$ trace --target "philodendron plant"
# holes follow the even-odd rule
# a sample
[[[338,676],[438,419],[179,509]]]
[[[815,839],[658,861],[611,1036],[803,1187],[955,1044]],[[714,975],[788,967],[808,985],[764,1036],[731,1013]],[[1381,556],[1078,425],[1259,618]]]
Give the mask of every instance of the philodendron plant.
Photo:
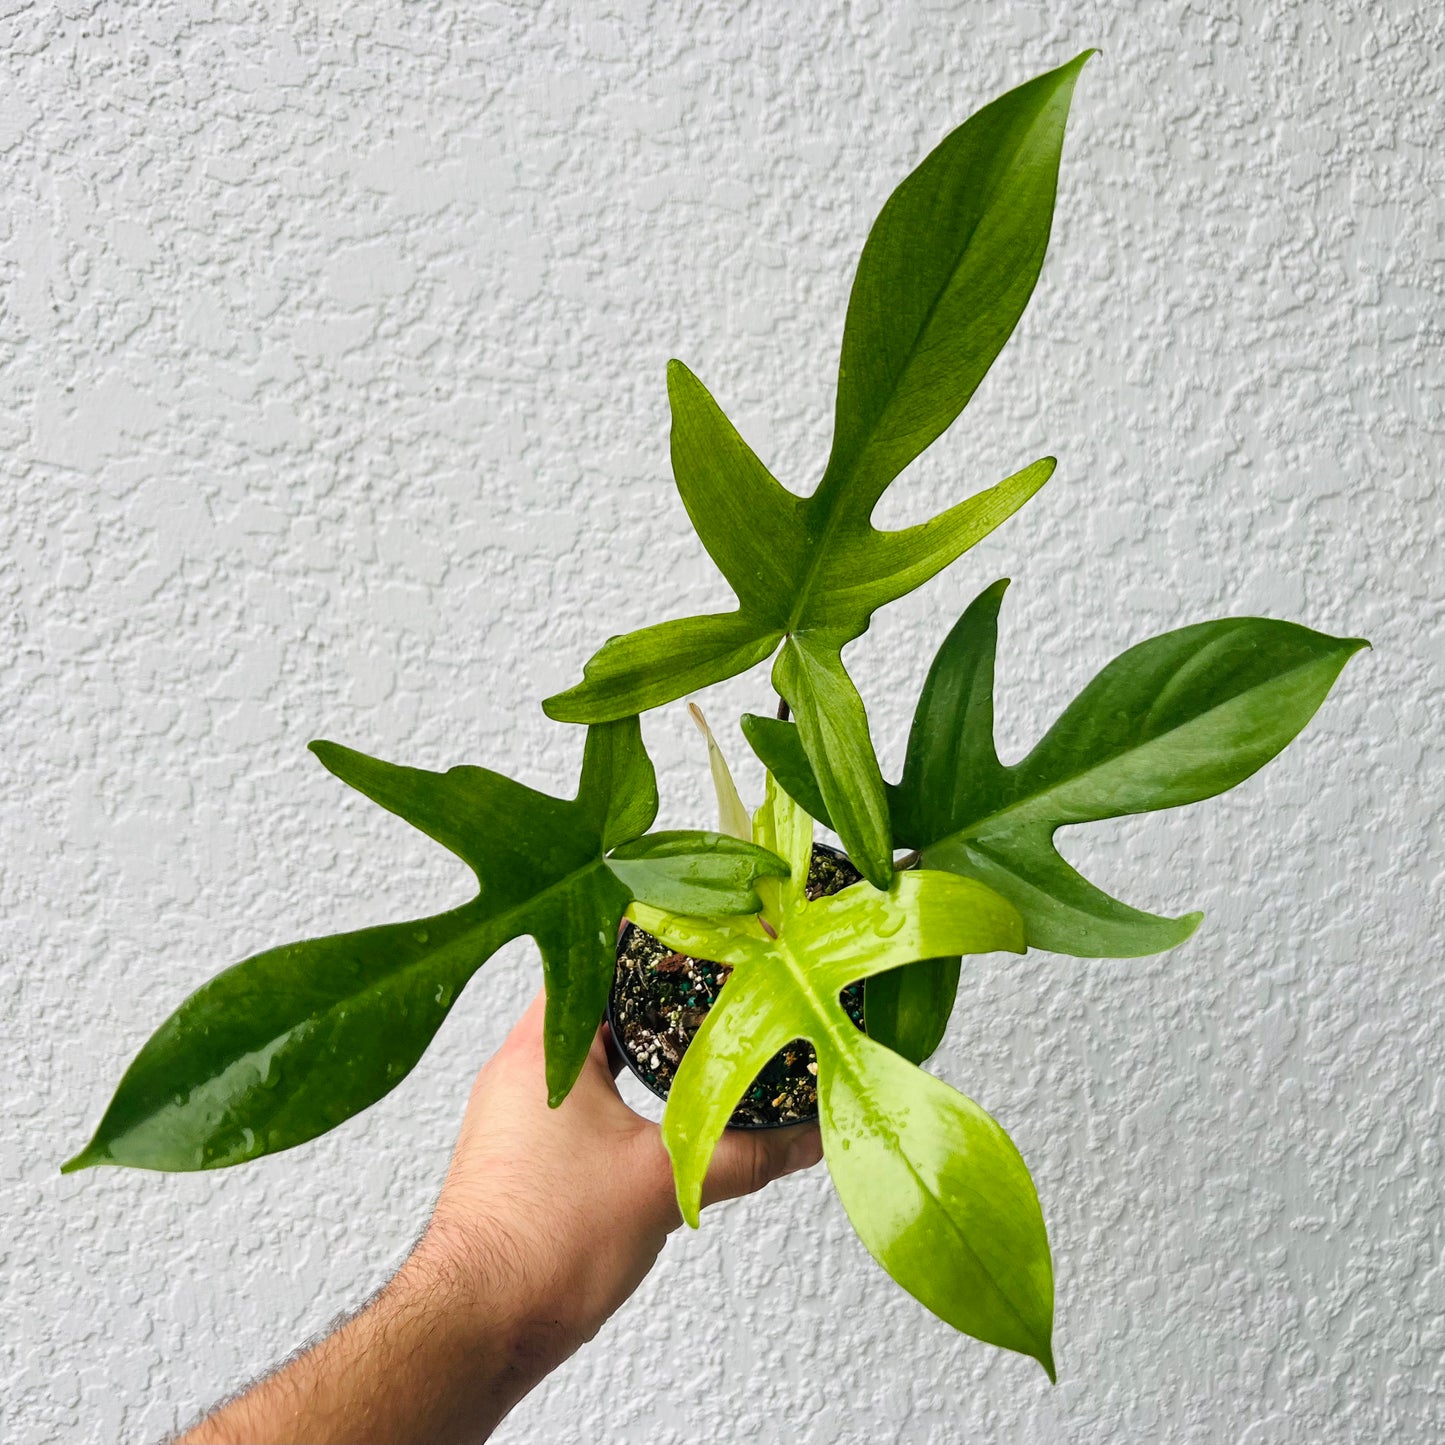
[[[1201,917],[1159,918],[1111,898],[1066,864],[1052,843],[1059,827],[1203,800],[1247,778],[1301,731],[1360,642],[1256,617],[1199,623],[1138,644],[1106,666],[1020,763],[1002,765],[993,742],[993,674],[1002,581],[983,591],[946,638],[922,688],[900,781],[883,780],[860,695],[840,658],[877,609],[922,585],[1025,503],[1055,469],[1046,457],[918,527],[882,532],[870,520],[883,491],[961,412],[1016,325],[1037,280],[1050,231],[1066,116],[1085,54],[995,100],[946,137],[885,203],[862,252],[845,322],[832,453],[811,496],[783,488],[681,362],[669,366],[673,474],[701,541],[738,596],[737,611],[662,623],[605,643],[575,686],[542,704],[553,719],[588,725],[578,796],[557,799],[479,766],[433,772],[385,763],[330,742],[312,744],[323,766],[463,858],[477,872],[479,895],[451,911],[265,951],[222,972],[184,1002],[135,1056],[92,1140],[64,1169],[109,1163],[181,1171],[234,1164],[311,1140],[382,1097],[412,1069],[469,978],[504,942],[529,933],[538,943],[546,991],[547,1089],[556,1105],[575,1081],[606,1005],[624,915],[678,953],[732,968],[679,1066],[662,1122],[683,1216],[695,1226],[707,1162],[738,1101],[771,1057],[800,1038],[812,1044],[825,1157],[843,1205],[867,1248],[905,1289],[962,1332],[1035,1357],[1053,1377],[1053,1280],[1044,1220],[1026,1165],[998,1122],[920,1065],[943,1038],[966,954],[1039,948],[1080,957],[1141,956],[1177,946]],[[767,769],[764,803],[751,818],[710,738],[721,831],[649,832],[659,801],[637,716],[773,656],[778,717],[745,716],[742,730]],[[811,901],[805,891],[815,819],[835,829],[863,881]],[[841,990],[864,980],[864,1033],[839,1001]]]

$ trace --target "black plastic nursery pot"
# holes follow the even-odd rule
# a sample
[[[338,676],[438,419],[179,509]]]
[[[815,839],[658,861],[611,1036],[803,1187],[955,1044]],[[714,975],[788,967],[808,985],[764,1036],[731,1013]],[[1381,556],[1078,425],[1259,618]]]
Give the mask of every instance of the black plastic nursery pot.
[[[732,970],[726,965],[679,954],[636,925],[626,921],[619,935],[614,979],[606,1016],[614,1043],[631,1072],[657,1097],[666,1100],[682,1057]],[[816,1061],[811,1043],[796,1039],[771,1059],[751,1085],[729,1120],[729,1128],[763,1129],[789,1126],[817,1119]],[[838,892],[862,878],[845,854],[828,845],[814,843],[806,891],[810,900]],[[842,1000],[851,1018],[862,1028],[863,987],[856,983],[843,991]]]

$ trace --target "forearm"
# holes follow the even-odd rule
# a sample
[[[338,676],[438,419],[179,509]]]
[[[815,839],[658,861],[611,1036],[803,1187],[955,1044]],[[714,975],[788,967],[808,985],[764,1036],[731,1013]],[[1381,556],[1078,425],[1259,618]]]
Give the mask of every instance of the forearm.
[[[429,1445],[485,1440],[513,1405],[589,1338],[638,1286],[679,1221],[671,1166],[657,1127],[636,1115],[617,1094],[600,1033],[572,1091],[557,1109],[548,1108],[540,994],[476,1081],[450,1169],[428,1231],[393,1282],[354,1319],[184,1435],[179,1445],[206,1445],[425,1442]],[[704,1190],[704,1203],[745,1194],[783,1173],[818,1162],[822,1147],[815,1125],[793,1129],[728,1135],[718,1145]]]
[[[377,1298],[344,1326],[182,1436],[180,1445],[234,1445],[257,1441],[384,1445],[388,1442],[468,1442],[485,1440],[506,1413],[542,1378],[557,1358],[557,1341],[547,1339],[546,1322],[532,1320],[522,1301],[513,1300],[499,1280],[490,1292],[479,1286],[471,1259],[464,1268],[444,1244],[429,1236]]]

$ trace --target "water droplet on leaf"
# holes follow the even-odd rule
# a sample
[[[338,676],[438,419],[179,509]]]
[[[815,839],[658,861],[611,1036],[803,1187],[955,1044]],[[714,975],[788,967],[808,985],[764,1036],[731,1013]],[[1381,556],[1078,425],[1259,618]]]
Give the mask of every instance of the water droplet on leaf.
[[[875,933],[880,938],[888,938],[897,934],[902,928],[907,916],[901,910],[884,912],[875,926]]]

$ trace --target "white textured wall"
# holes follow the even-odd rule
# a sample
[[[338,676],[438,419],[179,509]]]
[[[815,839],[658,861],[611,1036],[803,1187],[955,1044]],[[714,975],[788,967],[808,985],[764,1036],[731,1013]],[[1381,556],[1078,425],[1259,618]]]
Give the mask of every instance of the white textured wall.
[[[531,945],[511,947],[477,978],[420,1068],[373,1111],[315,1145],[216,1176],[57,1175],[148,1031],[206,975],[262,945],[438,907],[466,896],[461,865],[325,775],[303,748],[317,734],[428,767],[482,761],[558,791],[572,786],[582,738],[538,711],[606,633],[725,600],[669,484],[663,364],[686,358],[782,478],[805,489],[822,467],[846,289],[868,223],[892,185],[945,131],[994,93],[1097,43],[1077,95],[1052,251],[1033,308],[964,420],[888,496],[884,516],[913,520],[1049,451],[1061,466],[1043,495],[938,582],[887,612],[853,653],[890,771],[927,658],[968,597],[1008,573],[1002,744],[1016,754],[1098,666],[1131,641],[1194,619],[1257,611],[1374,639],[1300,743],[1227,800],[1064,838],[1072,857],[1146,907],[1208,910],[1194,940],[1162,958],[1093,964],[1040,955],[971,964],[940,1069],[1009,1127],[1035,1171],[1056,1251],[1060,1379],[953,1334],[896,1290],[856,1245],[821,1173],[710,1214],[700,1235],[677,1238],[636,1300],[502,1428],[507,1442],[1422,1442],[1443,1439],[1441,840],[1441,330],[1445,27],[1430,0],[1112,4],[682,4],[286,3],[180,0],[151,4],[0,3],[0,472],[3,476],[4,1104],[0,1119],[0,1436],[10,1442],[152,1439],[365,1296],[401,1257],[432,1199],[469,1079],[537,982]],[[705,821],[705,763],[679,706],[647,719],[673,825]],[[768,701],[762,671],[706,699],[741,757],[729,712]]]

